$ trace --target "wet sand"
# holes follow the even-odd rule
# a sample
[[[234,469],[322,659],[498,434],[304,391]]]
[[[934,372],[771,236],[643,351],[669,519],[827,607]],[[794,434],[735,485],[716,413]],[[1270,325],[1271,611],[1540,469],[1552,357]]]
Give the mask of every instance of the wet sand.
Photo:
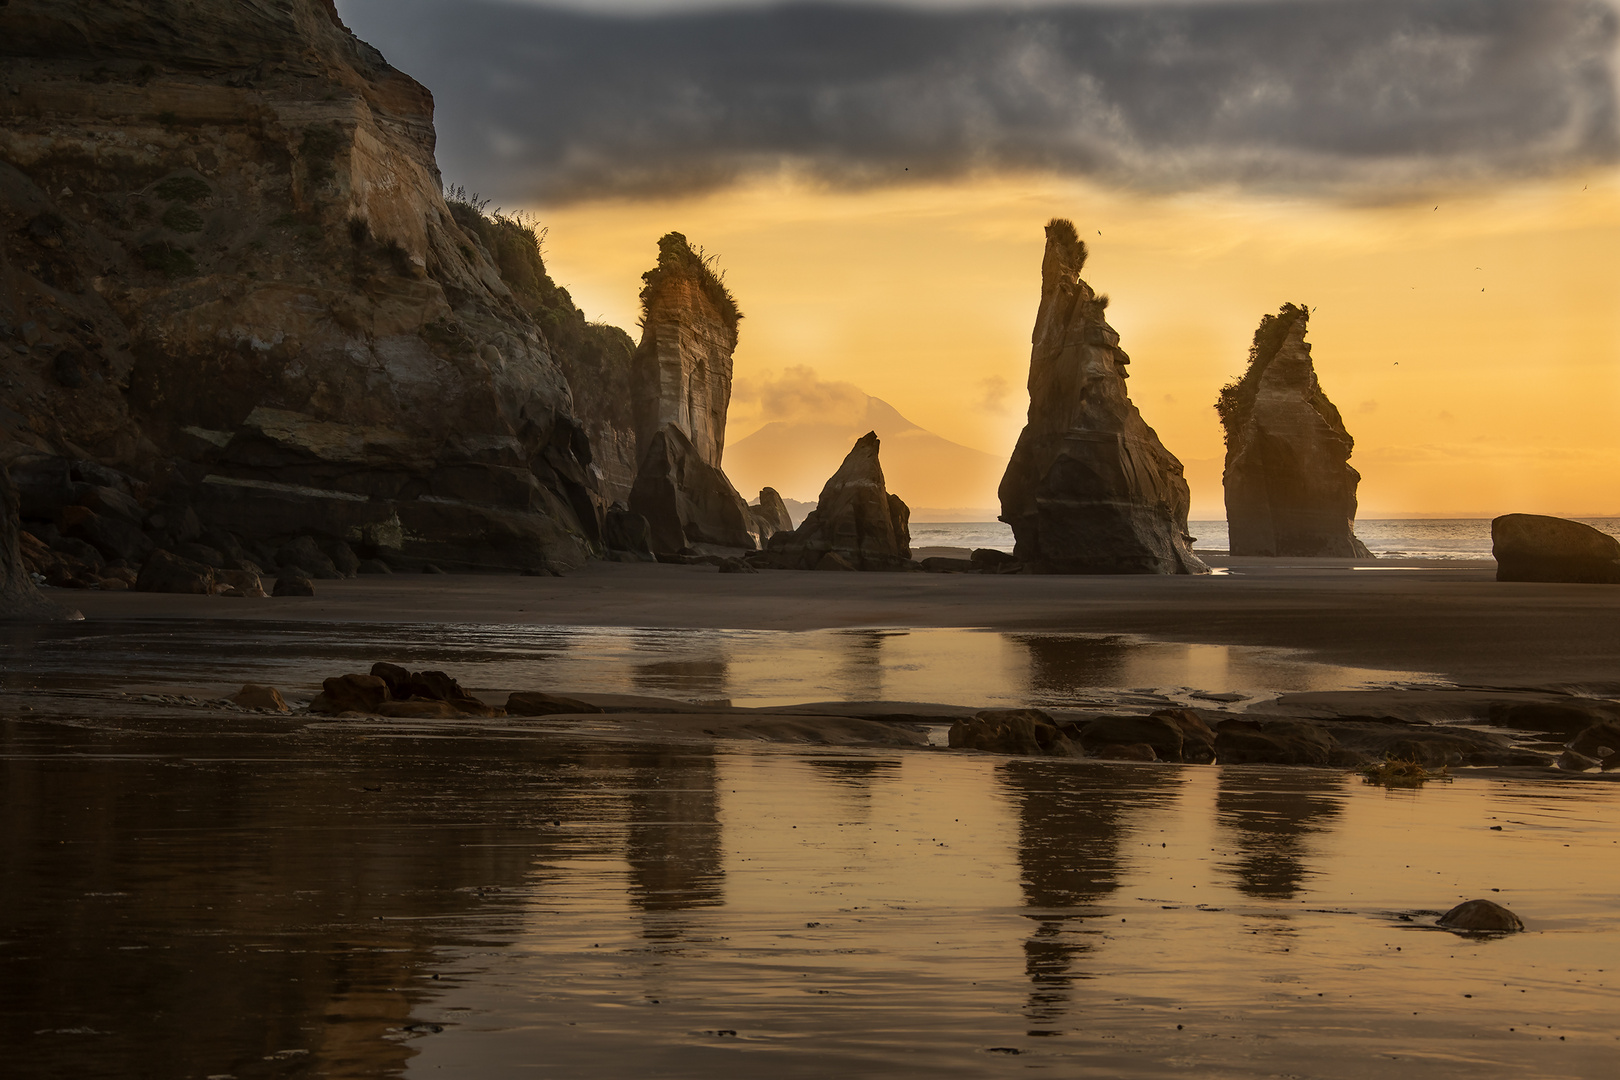
[[[1322,662],[1392,670],[1431,672],[1458,683],[1497,686],[1559,686],[1620,693],[1620,589],[1604,586],[1495,582],[1492,563],[1302,561],[1217,558],[1223,574],[1206,577],[1070,577],[774,572],[723,576],[710,567],[598,563],[562,578],[404,575],[317,583],[317,597],[245,600],[125,593],[52,593],[52,597],[78,606],[90,619],[163,618],[290,621],[316,623],[435,623],[801,630],[870,627],[966,627],[1141,635],[1157,640],[1297,649]]]

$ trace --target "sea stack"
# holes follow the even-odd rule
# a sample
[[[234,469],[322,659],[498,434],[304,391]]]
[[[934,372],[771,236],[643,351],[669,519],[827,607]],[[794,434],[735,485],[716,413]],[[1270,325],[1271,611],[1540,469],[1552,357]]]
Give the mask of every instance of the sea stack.
[[[721,468],[732,380],[732,358],[741,314],[729,291],[701,254],[693,250],[684,235],[673,231],[660,240],[657,266],[645,273],[641,295],[643,335],[633,361],[632,383],[639,462],[628,508],[648,518],[655,551],[673,553],[698,543],[746,549],[756,548],[752,514]]]
[[[1370,552],[1353,533],[1360,474],[1347,463],[1354,444],[1338,411],[1320,388],[1305,335],[1310,311],[1303,305],[1284,304],[1276,315],[1265,315],[1254,335],[1247,372],[1222,390],[1216,406],[1225,429],[1226,449],[1224,480],[1230,554],[1244,556],[1370,558]]]
[[[1192,553],[1187,528],[1189,493],[1182,466],[1144,421],[1125,390],[1127,356],[1103,314],[1108,302],[1079,277],[1088,253],[1070,220],[1054,219],[1047,225],[1040,303],[1032,339],[1028,418],[1000,486],[1001,520],[1013,527],[1016,557],[1033,573],[1128,573],[1173,574],[1206,573],[1208,568]]]
[[[762,488],[757,501],[749,506],[762,546],[777,532],[791,532],[794,527],[784,501],[776,489],[768,486]]]
[[[898,496],[888,493],[879,458],[880,440],[873,431],[858,440],[841,465],[822,490],[816,507],[794,531],[775,533],[768,545],[772,563],[794,569],[901,570],[910,568],[909,509]]]

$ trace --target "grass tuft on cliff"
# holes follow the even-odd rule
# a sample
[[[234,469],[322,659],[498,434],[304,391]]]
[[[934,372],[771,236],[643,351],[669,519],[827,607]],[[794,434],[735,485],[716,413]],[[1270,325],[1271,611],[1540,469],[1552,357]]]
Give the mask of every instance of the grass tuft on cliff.
[[[545,267],[543,248],[545,230],[521,215],[506,216],[499,208],[489,211],[489,200],[458,185],[445,188],[446,201],[455,222],[479,241],[521,307],[536,321],[569,381],[578,406],[588,415],[613,416],[616,409],[629,407],[628,360],[635,346],[627,333],[618,327],[589,321],[565,289],[555,284]],[[463,253],[470,259],[477,253],[465,245]]]
[[[1266,368],[1281,348],[1296,322],[1309,320],[1309,312],[1307,306],[1284,303],[1276,315],[1264,315],[1255,333],[1249,353],[1247,368],[1243,375],[1222,387],[1216,405],[1216,409],[1229,434],[1233,423],[1248,412],[1258,392],[1258,388]]]
[[[694,249],[683,234],[671,231],[659,240],[659,257],[657,266],[643,274],[644,286],[640,293],[643,323],[650,312],[651,301],[665,281],[678,277],[690,277],[695,279],[700,289],[715,307],[729,330],[735,335],[742,314],[721,275],[714,270],[718,256],[706,254],[701,247]]]

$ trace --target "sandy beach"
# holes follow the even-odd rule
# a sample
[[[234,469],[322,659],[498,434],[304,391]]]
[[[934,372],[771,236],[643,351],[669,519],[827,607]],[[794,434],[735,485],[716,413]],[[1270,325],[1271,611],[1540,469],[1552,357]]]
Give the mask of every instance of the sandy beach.
[[[595,563],[562,578],[464,575],[401,575],[318,582],[316,597],[251,600],[125,593],[50,591],[53,599],[76,606],[90,619],[168,618],[327,623],[437,623],[797,630],[869,627],[967,627],[1140,635],[1157,640],[1297,649],[1320,661],[1399,671],[1422,670],[1459,683],[1495,686],[1555,686],[1597,692],[1620,690],[1620,589],[1593,585],[1497,583],[1490,563],[1240,559],[1214,558],[1219,573],[1206,577],[1102,577],[934,574],[838,574],[782,571],[725,576],[706,566]]]

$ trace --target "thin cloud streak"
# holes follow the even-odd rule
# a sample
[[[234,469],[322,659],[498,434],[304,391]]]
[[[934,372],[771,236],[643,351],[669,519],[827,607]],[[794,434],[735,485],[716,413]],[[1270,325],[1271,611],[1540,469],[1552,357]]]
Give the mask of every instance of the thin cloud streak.
[[[1379,200],[1434,186],[1542,175],[1620,159],[1620,113],[1616,99],[1617,10],[1602,0],[1330,0],[953,10],[831,4],[799,4],[635,16],[469,0],[339,0],[344,20],[437,95],[441,161],[449,175],[502,199],[557,203],[598,197],[688,194],[783,170],[832,186],[855,188],[1032,169],[1160,192],[1234,183],[1258,189]]]

